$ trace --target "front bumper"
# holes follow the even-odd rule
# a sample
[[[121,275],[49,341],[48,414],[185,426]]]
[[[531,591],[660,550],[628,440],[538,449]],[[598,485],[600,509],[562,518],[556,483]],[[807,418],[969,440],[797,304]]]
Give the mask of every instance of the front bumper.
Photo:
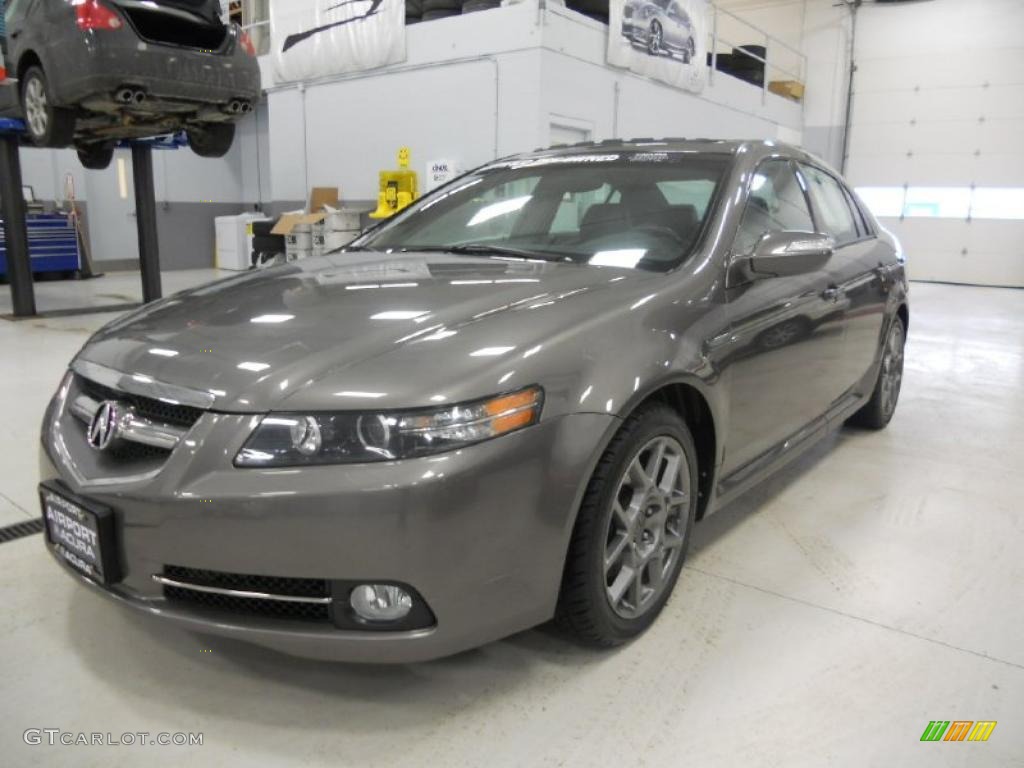
[[[107,588],[77,576],[93,588],[123,604],[199,632],[229,636],[305,657],[366,662],[410,662],[440,657],[492,641],[549,620],[554,613],[566,549],[576,509],[599,446],[615,419],[610,415],[580,414],[551,419],[525,430],[452,453],[395,463],[239,471],[230,462],[249,432],[250,416],[206,413],[155,476],[104,485],[82,478],[53,444],[55,430],[45,426],[40,479],[61,479],[72,491],[114,509],[122,581]],[[437,622],[432,628],[407,631],[341,630],[331,626],[194,609],[164,599],[163,588],[151,578],[169,565],[234,573],[313,579],[399,582],[411,585],[425,599]],[[58,433],[77,428],[58,412]]]

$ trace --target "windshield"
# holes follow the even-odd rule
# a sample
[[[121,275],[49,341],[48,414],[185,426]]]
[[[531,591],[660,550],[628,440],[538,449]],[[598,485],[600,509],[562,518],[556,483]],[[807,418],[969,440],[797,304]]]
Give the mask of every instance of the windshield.
[[[682,262],[695,247],[730,158],[726,155],[661,152],[626,153],[539,157],[492,164],[420,200],[387,223],[353,243],[352,247],[394,251],[442,250],[457,253],[566,261],[598,265],[666,271]]]

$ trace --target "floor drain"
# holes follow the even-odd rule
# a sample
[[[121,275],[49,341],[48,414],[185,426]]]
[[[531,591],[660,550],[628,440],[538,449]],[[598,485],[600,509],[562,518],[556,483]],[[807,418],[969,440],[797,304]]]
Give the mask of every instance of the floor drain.
[[[4,543],[32,535],[37,534],[42,532],[44,527],[43,520],[39,518],[20,523],[15,524],[0,528],[0,543]]]

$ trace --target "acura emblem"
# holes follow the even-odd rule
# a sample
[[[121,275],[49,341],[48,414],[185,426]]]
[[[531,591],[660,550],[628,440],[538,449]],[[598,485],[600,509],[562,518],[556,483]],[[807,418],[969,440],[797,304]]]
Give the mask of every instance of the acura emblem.
[[[117,403],[113,401],[105,401],[100,406],[93,417],[88,430],[88,441],[91,447],[99,451],[106,450],[118,435],[120,414]]]

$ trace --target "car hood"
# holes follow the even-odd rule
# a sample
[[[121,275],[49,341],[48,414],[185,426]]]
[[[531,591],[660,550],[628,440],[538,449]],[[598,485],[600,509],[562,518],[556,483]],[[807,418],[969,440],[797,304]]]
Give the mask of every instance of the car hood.
[[[622,301],[623,290],[656,280],[660,275],[635,270],[440,254],[388,254],[355,252],[340,253],[234,277],[171,296],[104,326],[84,347],[78,358],[120,371],[142,381],[150,379],[214,394],[214,410],[241,412],[293,409],[403,408],[494,394],[498,384],[484,384],[485,376],[509,354],[529,352],[530,346],[565,335],[567,329]]]

